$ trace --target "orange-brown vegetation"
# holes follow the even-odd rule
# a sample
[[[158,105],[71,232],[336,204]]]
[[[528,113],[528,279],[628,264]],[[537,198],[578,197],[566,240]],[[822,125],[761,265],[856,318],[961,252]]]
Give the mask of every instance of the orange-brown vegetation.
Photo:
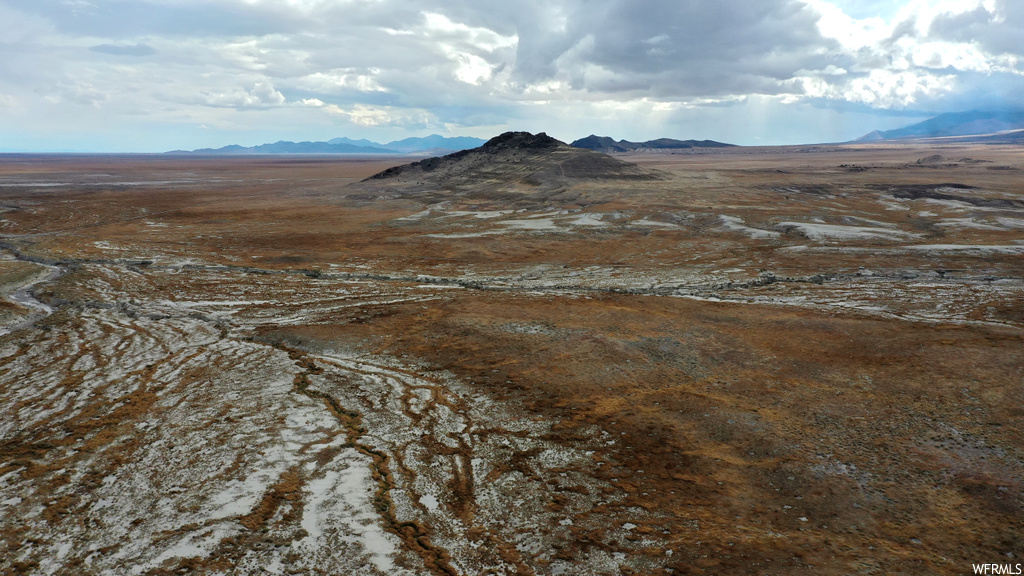
[[[12,300],[0,312],[10,331],[0,337],[0,568],[17,573],[103,571],[246,573],[257,566],[309,572],[476,574],[787,574],[791,573],[962,574],[974,563],[1016,561],[1024,552],[1024,199],[1020,186],[1024,154],[1012,146],[878,144],[846,147],[744,148],[623,156],[643,167],[596,180],[554,169],[562,159],[531,173],[528,155],[508,155],[510,168],[364,180],[397,160],[316,158],[0,157],[0,232],[9,260],[0,262],[5,296],[40,276],[40,263],[60,267],[62,276],[34,286],[34,299],[52,309],[48,315]]]

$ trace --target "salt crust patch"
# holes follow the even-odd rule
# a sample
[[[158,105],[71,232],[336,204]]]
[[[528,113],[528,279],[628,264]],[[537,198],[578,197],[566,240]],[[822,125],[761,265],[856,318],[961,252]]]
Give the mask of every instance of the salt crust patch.
[[[644,219],[634,220],[629,222],[629,224],[636,225],[659,228],[678,228],[679,226],[675,224],[666,222],[654,221],[650,220],[646,218],[642,218]]]
[[[855,216],[843,216],[842,220],[844,224],[855,224],[859,223],[866,224],[870,226],[874,226],[886,228],[896,228],[897,226],[891,223]],[[820,221],[820,219],[816,219],[816,221]]]
[[[428,510],[432,512],[437,512],[439,503],[437,499],[434,495],[430,494],[426,494],[420,497],[419,502],[425,506]]]
[[[958,212],[969,211],[981,211],[992,210],[992,208],[974,205],[963,201],[948,199],[924,198],[922,199],[929,204],[946,207],[946,209]]]
[[[1024,229],[1024,219],[1013,218],[1003,217],[997,217],[996,221],[1003,226],[1007,228]]]
[[[1005,228],[987,223],[978,221],[973,218],[949,218],[941,220],[937,224],[938,226],[976,229],[987,230],[1003,230]]]
[[[500,221],[497,223],[510,229],[521,230],[559,230],[552,218],[546,218],[535,217],[528,219],[517,219]]]
[[[480,219],[493,219],[513,213],[513,210],[501,210],[497,211],[451,211],[446,214],[453,216],[460,217],[471,216]]]
[[[200,558],[207,557],[219,544],[222,539],[235,535],[241,531],[240,527],[228,525],[219,525],[193,533],[189,533],[159,555],[149,564],[153,566],[158,566],[167,560],[175,558]],[[141,573],[143,570],[135,570],[134,573]]]
[[[906,246],[905,249],[924,251],[947,252],[983,252],[1010,254],[1024,254],[1024,246],[1018,245],[974,245],[952,244],[932,244],[930,245],[916,245]]]
[[[580,226],[603,227],[608,225],[606,222],[602,221],[603,216],[599,214],[584,213],[574,218],[565,220],[568,223],[573,226]]]
[[[508,457],[508,451],[538,451],[530,460],[530,467],[546,478],[547,470],[586,469],[594,464],[586,451],[563,447],[540,439],[549,425],[522,419],[492,405],[486,398],[475,394],[457,411],[452,403],[460,396],[469,395],[456,378],[435,374],[428,379],[416,375],[418,369],[396,365],[385,357],[359,357],[334,353],[316,355],[325,362],[326,372],[310,378],[315,389],[328,393],[344,406],[362,406],[363,424],[368,433],[358,441],[391,454],[392,470],[407,468],[417,471],[412,478],[397,473],[391,495],[398,521],[414,520],[432,528],[431,540],[451,554],[453,565],[462,573],[514,570],[491,552],[465,540],[466,526],[454,504],[461,497],[451,491],[458,478],[474,477],[474,524],[483,526],[513,545],[525,538],[537,539],[536,535],[558,525],[565,513],[585,512],[588,508],[582,503],[572,503],[558,515],[550,511],[535,478],[527,478],[519,472],[504,473],[482,484],[479,479],[488,478],[496,462]],[[559,483],[583,485],[592,491],[607,487],[584,472],[561,473]],[[612,562],[606,554],[597,552],[587,562],[589,574]],[[466,459],[438,452],[433,443],[468,452],[472,456]],[[477,429],[484,424],[490,433],[480,436]],[[419,421],[405,415],[409,412],[423,416]],[[509,506],[516,506],[517,514],[508,514]],[[434,402],[435,393],[447,400]],[[606,498],[614,500],[620,497],[612,492]],[[534,553],[544,555],[546,548]]]
[[[429,208],[417,213],[403,217],[397,218],[394,220],[403,221],[416,221],[431,215],[432,211],[432,208]]]
[[[72,487],[84,473],[106,474],[98,485],[83,494],[78,505],[83,521],[48,527],[38,516],[45,508],[18,470],[5,475],[0,484],[0,502],[5,514],[45,530],[44,541],[59,536],[39,565],[48,574],[63,571],[63,557],[82,558],[86,570],[106,574],[139,574],[155,568],[177,565],[179,559],[208,557],[227,538],[247,532],[237,520],[249,514],[288,469],[308,469],[319,449],[344,439],[334,418],[320,402],[292,391],[296,367],[286,354],[262,344],[220,338],[213,326],[187,316],[187,310],[222,305],[225,301],[199,300],[158,307],[177,316],[153,322],[142,313],[131,318],[113,309],[84,310],[73,325],[47,334],[23,356],[5,366],[0,403],[26,406],[0,423],[0,437],[18,428],[30,429],[39,421],[63,422],[92,407],[101,406],[99,416],[124,404],[123,398],[141,386],[156,386],[154,404],[110,447],[136,438],[142,442],[110,473],[107,459],[84,451],[68,471]],[[338,553],[332,570],[343,574],[355,559],[363,558],[381,574],[399,573],[392,564],[396,539],[384,532],[372,500],[374,485],[366,459],[348,449],[328,465],[306,490],[312,502],[303,526],[319,526],[307,542],[323,550],[335,550],[334,529],[350,542],[345,553]],[[99,271],[91,287],[111,301],[127,300],[99,278],[107,273]],[[83,374],[81,383],[68,392],[59,383],[72,371]],[[256,563],[259,567],[280,565],[280,552],[269,551]],[[331,521],[319,522],[341,502],[346,506]],[[77,358],[76,349],[91,349]]]
[[[886,211],[909,211],[910,207],[906,205],[907,200],[898,199],[886,194],[878,196],[878,202],[884,206]]]
[[[874,227],[864,227],[801,222],[788,221],[779,223],[777,227],[791,227],[796,228],[809,238],[817,241],[832,240],[901,239],[917,237],[916,234],[886,228]]]
[[[376,485],[370,471],[370,458],[349,447],[318,471],[317,476],[307,482],[304,488],[305,498],[301,526],[307,533],[306,537],[292,544],[304,557],[303,565],[343,571],[351,570],[353,558],[336,558],[335,551],[342,547],[371,563],[381,574],[410,575],[414,573],[395,567],[394,558],[401,546],[399,539],[384,529],[373,503]]]
[[[118,247],[113,245],[106,241],[95,241],[93,243],[95,247],[105,250],[124,251],[126,250],[126,248]]]
[[[772,231],[747,226],[741,218],[732,216],[720,215],[719,218],[723,224],[723,228],[732,231],[742,232],[755,239],[772,239],[780,237],[780,232]]]
[[[627,216],[621,213],[581,212],[574,210],[562,210],[532,213],[524,211],[503,210],[499,211],[443,211],[435,208],[396,220],[420,220],[428,216],[455,218],[465,218],[470,217],[483,220],[492,220],[493,228],[463,232],[439,233],[424,234],[424,237],[453,239],[481,237],[504,234],[520,231],[539,232],[560,232],[577,228],[600,228],[609,226],[611,221],[621,220]],[[649,220],[645,218],[625,222],[625,224],[668,229],[679,227],[675,224]],[[497,219],[514,213],[518,218],[499,220]],[[768,235],[778,234],[770,231],[762,231]]]
[[[604,227],[609,224],[603,221],[603,215],[586,213],[570,217],[557,217],[564,216],[562,212],[554,212],[529,215],[521,218],[494,221],[494,225],[502,227],[488,230],[460,233],[438,233],[425,235],[426,237],[441,238],[469,238],[505,234],[517,231],[542,232],[560,232],[568,228],[581,227]]]
[[[437,238],[466,238],[481,237],[500,234],[506,232],[501,230],[493,230],[489,231],[466,233],[440,234],[427,234],[426,237]]]

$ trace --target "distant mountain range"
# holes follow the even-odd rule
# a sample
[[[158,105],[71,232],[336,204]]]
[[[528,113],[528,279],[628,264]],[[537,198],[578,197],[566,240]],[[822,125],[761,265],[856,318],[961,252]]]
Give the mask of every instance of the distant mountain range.
[[[458,151],[476,148],[484,144],[485,140],[472,137],[446,137],[434,134],[426,137],[412,137],[383,144],[365,139],[352,139],[345,137],[334,138],[325,142],[301,142],[281,141],[249,147],[231,145],[218,148],[204,148],[192,150],[174,150],[167,154],[226,155],[269,154],[410,154],[439,156]],[[625,152],[642,150],[730,147],[734,145],[708,140],[679,140],[664,138],[643,142],[617,141],[611,138],[592,135],[572,142],[571,146],[603,152]]]
[[[325,142],[301,142],[281,141],[250,147],[231,145],[218,148],[205,148],[188,151],[184,150],[175,150],[167,154],[217,154],[234,155],[257,154],[405,154],[416,153],[443,154],[449,152],[475,148],[483,144],[486,140],[470,137],[445,137],[436,134],[425,137],[414,137],[382,144],[364,139],[354,140],[345,137],[335,138]]]
[[[1024,112],[1014,111],[993,112],[989,111],[967,111],[969,112],[946,113],[913,125],[893,130],[871,132],[859,138],[853,142],[864,142],[934,138],[967,137],[980,140],[1000,140],[1006,137],[995,133],[1024,129]],[[1024,138],[1022,133],[1019,137]]]
[[[731,147],[735,145],[708,140],[680,140],[664,138],[642,142],[633,142],[625,140],[616,141],[609,137],[591,135],[573,142],[570,146],[605,152],[626,152],[638,150],[645,150],[701,148],[716,148]]]
[[[365,139],[335,138],[325,142],[301,142],[281,141],[248,147],[238,145],[190,150],[174,150],[167,154],[243,155],[248,154],[414,154],[420,156],[440,156],[454,152],[480,147],[486,140],[472,137],[449,137],[433,134],[425,137],[412,137],[383,144]],[[970,111],[954,113],[946,113],[904,128],[883,131],[875,130],[852,142],[865,142],[942,138],[946,140],[998,143],[1024,143],[1024,111]],[[607,153],[655,150],[734,147],[734,145],[710,140],[681,140],[666,138],[637,142],[592,135],[571,142],[570,146]]]
[[[485,140],[472,137],[445,137],[434,134],[426,137],[414,137],[390,142],[382,145],[366,140],[352,141],[345,138],[336,138],[329,141],[331,143],[344,143],[365,146],[378,147],[404,153],[419,152],[437,149],[441,150],[454,151],[476,148],[484,144]]]

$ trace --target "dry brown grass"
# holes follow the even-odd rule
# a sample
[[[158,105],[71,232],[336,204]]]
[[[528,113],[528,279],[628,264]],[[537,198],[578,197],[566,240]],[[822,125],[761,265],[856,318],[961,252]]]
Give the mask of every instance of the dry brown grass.
[[[1021,555],[1024,463],[1022,251],[923,250],[912,245],[1020,245],[1024,214],[1019,180],[1024,160],[1018,147],[865,145],[853,147],[745,148],[686,155],[629,155],[627,159],[672,175],[668,180],[639,183],[571,181],[559,197],[537,196],[528,185],[473,196],[420,190],[371,198],[358,182],[395,161],[240,158],[1,158],[0,176],[79,183],[68,188],[4,188],[4,232],[24,255],[80,262],[85,266],[42,294],[78,303],[90,299],[91,261],[153,260],[158,268],[190,262],[231,266],[231,282],[142,273],[154,299],[183,293],[228,294],[249,282],[281,290],[299,273],[328,282],[358,279],[410,292],[429,274],[470,288],[439,288],[430,302],[366,300],[313,320],[253,328],[256,337],[290,351],[303,375],[318,374],[324,364],[303,354],[334,348],[409,360],[416,371],[451,373],[473,391],[552,426],[544,440],[590,450],[606,492],[559,484],[531,466],[538,453],[525,451],[496,463],[485,479],[453,474],[446,490],[470,541],[485,542],[522,573],[599,551],[627,550],[675,573],[797,573],[812,564],[821,573],[955,574],[1008,553]],[[475,525],[475,487],[511,473],[546,483],[547,510],[560,512],[579,496],[592,501],[546,560],[533,562],[492,529]],[[81,436],[94,452],[113,445],[154,406],[155,393],[142,386],[113,411],[99,406],[63,423],[66,441],[33,431],[2,439],[3,469],[50,482],[64,463],[46,455]],[[302,471],[292,470],[239,523],[258,533],[288,501],[292,521],[301,514]],[[387,515],[392,530],[438,574],[451,570],[450,558],[428,538],[432,528]],[[606,226],[507,231],[495,222],[565,211],[603,215]],[[899,231],[891,237],[817,238],[781,223],[792,222]],[[987,205],[897,197],[913,185],[931,191],[956,184],[955,194]],[[393,476],[408,473],[370,451],[383,499]],[[113,172],[119,181],[195,180],[154,186],[81,184]],[[75,513],[75,496],[62,496],[46,504],[49,521]],[[430,450],[470,467],[471,452],[423,440]],[[722,214],[777,237],[760,239],[723,226]],[[9,524],[1,531],[10,551],[23,544],[24,528]],[[111,471],[140,447],[127,442],[109,453]],[[525,211],[485,219],[451,213],[507,209]],[[625,518],[641,518],[626,537],[610,537]],[[224,545],[237,560],[250,541],[241,537]],[[3,263],[0,274],[27,274],[25,264]],[[218,566],[197,561],[168,567],[212,571]],[[76,312],[69,308],[49,320],[56,330]],[[594,426],[616,441],[595,447]],[[346,426],[348,414],[318,395]],[[216,378],[215,372],[183,374],[182,379]],[[434,214],[402,220],[432,206]],[[683,293],[726,302],[678,298]],[[9,567],[31,573],[32,563]],[[67,390],[81,384],[68,374]],[[944,160],[917,162],[938,153]]]

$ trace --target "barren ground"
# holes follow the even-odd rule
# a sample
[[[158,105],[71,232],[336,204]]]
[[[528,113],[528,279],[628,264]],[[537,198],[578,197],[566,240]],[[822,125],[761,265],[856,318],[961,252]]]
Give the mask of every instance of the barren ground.
[[[866,145],[857,147],[751,148],[620,157],[661,172],[654,180],[517,177],[434,189],[415,183],[358,183],[401,159],[0,156],[0,483],[0,572],[19,574],[828,574],[967,574],[973,563],[1017,563],[1024,553],[1024,152],[1011,146]]]

